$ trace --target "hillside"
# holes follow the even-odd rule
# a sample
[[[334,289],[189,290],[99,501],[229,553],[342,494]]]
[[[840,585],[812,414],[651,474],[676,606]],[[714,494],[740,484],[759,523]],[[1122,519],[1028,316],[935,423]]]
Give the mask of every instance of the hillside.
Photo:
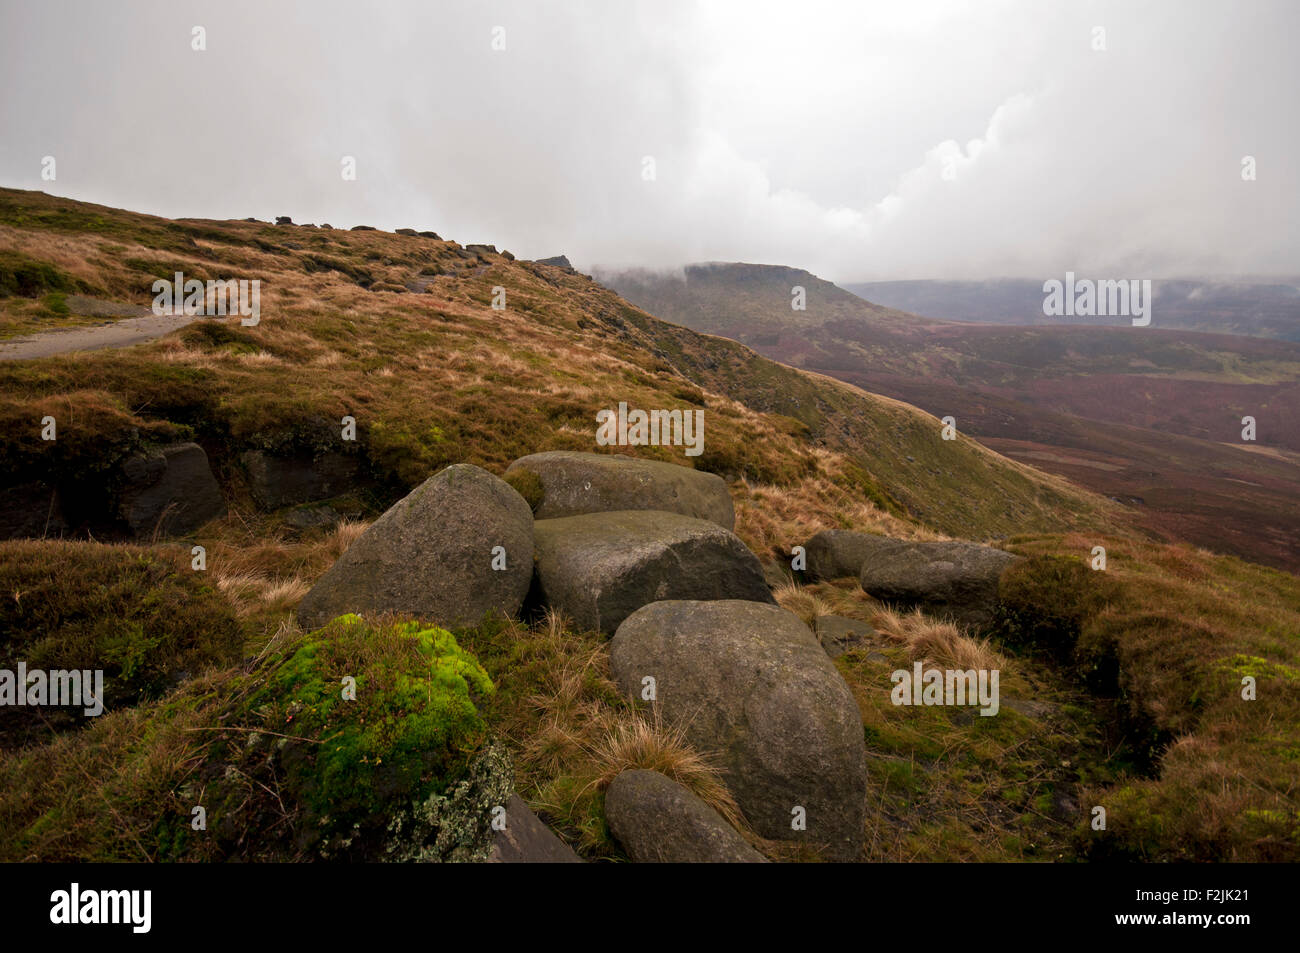
[[[699,330],[731,336],[780,361],[842,379],[873,392],[897,397],[939,416],[954,415],[961,430],[1001,452],[1067,478],[1129,506],[1132,520],[1165,539],[1180,539],[1284,568],[1300,569],[1300,515],[1295,492],[1300,473],[1294,454],[1300,445],[1300,345],[1261,339],[1133,327],[1004,327],[960,324],[910,316],[864,301],[803,271],[765,266],[714,264],[688,267],[685,277],[613,273],[602,278],[645,310]],[[807,288],[806,311],[791,311],[791,286]],[[1257,419],[1257,440],[1247,444],[1240,439],[1245,415]]]
[[[167,220],[33,193],[0,190],[0,313],[13,338],[131,319],[149,306],[155,278],[261,280],[260,321],[201,318],[139,345],[0,362],[0,574],[0,643],[6,662],[108,670],[113,708],[90,724],[6,709],[0,729],[0,859],[11,861],[481,860],[502,845],[486,818],[501,805],[570,860],[643,860],[663,844],[636,836],[686,812],[642,812],[628,786],[660,774],[735,855],[752,860],[1294,860],[1300,853],[1296,742],[1300,708],[1300,585],[1294,575],[1189,547],[1146,540],[1123,506],[961,436],[946,441],[930,413],[818,372],[781,365],[736,342],[667,322],[575,271],[433,236],[242,221]],[[921,553],[941,576],[972,551],[997,570],[979,581],[980,621],[967,624],[923,596],[916,605],[870,592],[862,567],[823,576],[789,559],[827,529]],[[891,700],[891,673],[914,666],[1002,673],[1000,717],[981,717],[968,707],[900,707]],[[704,412],[702,453],[675,446],[604,447],[596,442],[598,413],[619,406]],[[548,514],[569,489],[630,468],[646,480],[601,485],[618,499],[602,509]],[[836,818],[838,840],[797,837],[788,804],[807,787]],[[735,740],[778,725],[780,772]],[[678,686],[707,698],[713,734],[687,732],[697,706]],[[823,293],[852,325],[851,297],[810,282],[809,313]],[[466,554],[510,536],[502,572]],[[667,686],[658,701],[636,693],[649,666]],[[812,323],[801,329],[812,352],[831,341]],[[1111,812],[1106,833],[1089,828],[1094,804]],[[1242,707],[1241,679],[1258,681],[1259,700]],[[767,292],[760,272],[746,306],[759,309]],[[906,316],[881,313],[880,322],[911,335]],[[1097,545],[1110,554],[1105,573],[1088,569]],[[744,697],[733,686],[776,671]],[[197,804],[208,811],[204,835],[190,821]],[[767,310],[779,343],[795,337]],[[172,475],[179,493],[149,495]]]

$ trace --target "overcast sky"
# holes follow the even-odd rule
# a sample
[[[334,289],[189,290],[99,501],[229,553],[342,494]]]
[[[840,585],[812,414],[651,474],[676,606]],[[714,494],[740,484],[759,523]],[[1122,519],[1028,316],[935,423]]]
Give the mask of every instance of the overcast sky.
[[[428,229],[463,242],[489,242],[527,258],[566,253],[578,265],[670,267],[698,260],[740,260],[802,266],[832,280],[1080,275],[1143,277],[1300,273],[1300,2],[1067,3],[1005,0],[863,3],[584,0],[507,2],[236,2],[0,0],[0,183],[173,217],[257,218]],[[39,178],[44,156],[56,157],[56,181]],[[1257,180],[1242,181],[1244,156],[1256,157]],[[356,157],[356,181],[341,177],[343,156]],[[195,25],[206,30],[206,51],[191,49]]]

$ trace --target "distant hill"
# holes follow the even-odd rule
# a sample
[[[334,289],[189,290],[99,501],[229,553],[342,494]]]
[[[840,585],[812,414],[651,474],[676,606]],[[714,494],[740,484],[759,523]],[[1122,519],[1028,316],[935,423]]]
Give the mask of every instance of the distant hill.
[[[1300,278],[1288,280],[1249,279],[1224,281],[1154,280],[1152,286],[1154,301],[1153,327],[1265,337],[1300,342]],[[842,288],[875,304],[940,319],[1001,325],[1080,324],[1083,319],[1072,317],[1051,317],[1044,315],[1042,281],[1011,279],[994,279],[983,281],[947,281],[933,280],[887,281],[845,284]],[[1130,322],[1124,317],[1098,317],[1087,320],[1090,325],[1122,326]]]
[[[692,265],[679,274],[597,273],[598,277],[645,311],[698,330],[733,338],[774,359],[845,380],[867,390],[899,398],[939,416],[954,415],[960,429],[1005,454],[1062,475],[1131,506],[1138,522],[1163,538],[1183,540],[1274,565],[1300,569],[1300,344],[1259,338],[1161,329],[1159,317],[1148,327],[975,325],[912,315],[861,298],[799,269],[739,263]],[[1242,417],[1257,419],[1257,441],[1241,441]],[[806,290],[806,311],[792,310],[792,287]]]

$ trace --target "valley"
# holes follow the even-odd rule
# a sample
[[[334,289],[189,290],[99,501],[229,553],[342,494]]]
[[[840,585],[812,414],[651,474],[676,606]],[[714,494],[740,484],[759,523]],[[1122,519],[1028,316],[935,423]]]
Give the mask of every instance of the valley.
[[[1294,453],[1300,449],[1300,344],[1144,327],[1004,327],[922,319],[868,302],[796,268],[715,264],[688,267],[685,276],[626,273],[600,276],[636,304],[667,320],[738,340],[772,358],[906,401],[938,417],[954,415],[960,430],[1003,454],[1066,477],[1123,505],[1132,521],[1160,539],[1180,540],[1294,571],[1300,568],[1300,468]],[[807,311],[790,310],[791,286],[807,290]],[[1256,419],[1256,440],[1242,440],[1244,417]]]

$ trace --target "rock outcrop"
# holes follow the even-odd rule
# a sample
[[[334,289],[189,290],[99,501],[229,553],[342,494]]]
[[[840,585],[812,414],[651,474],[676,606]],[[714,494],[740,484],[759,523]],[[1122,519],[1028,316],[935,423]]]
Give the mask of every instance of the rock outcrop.
[[[269,510],[327,499],[357,489],[360,462],[358,457],[333,451],[325,451],[314,454],[279,455],[251,449],[241,455],[253,498],[260,508]]]
[[[848,651],[868,646],[877,633],[873,626],[861,620],[835,615],[819,616],[815,621],[815,629],[817,636],[828,656],[833,660]]]
[[[1022,557],[984,545],[960,541],[922,542],[881,538],[863,564],[858,577],[863,590],[882,601],[904,607],[920,607],[929,614],[950,617],[963,624],[983,626],[989,623],[997,603],[998,584],[1001,573]]]
[[[848,577],[857,579],[865,562],[885,544],[896,541],[884,536],[847,530],[833,529],[817,532],[805,545],[808,576],[815,581],[830,580]]]
[[[512,794],[505,806],[505,829],[497,831],[488,861],[494,863],[582,863],[581,858],[537,817],[517,794]]]
[[[226,504],[202,448],[193,443],[179,443],[129,457],[121,464],[125,482],[119,498],[119,513],[136,537],[149,537],[156,533],[167,535],[185,534],[226,513]]]

